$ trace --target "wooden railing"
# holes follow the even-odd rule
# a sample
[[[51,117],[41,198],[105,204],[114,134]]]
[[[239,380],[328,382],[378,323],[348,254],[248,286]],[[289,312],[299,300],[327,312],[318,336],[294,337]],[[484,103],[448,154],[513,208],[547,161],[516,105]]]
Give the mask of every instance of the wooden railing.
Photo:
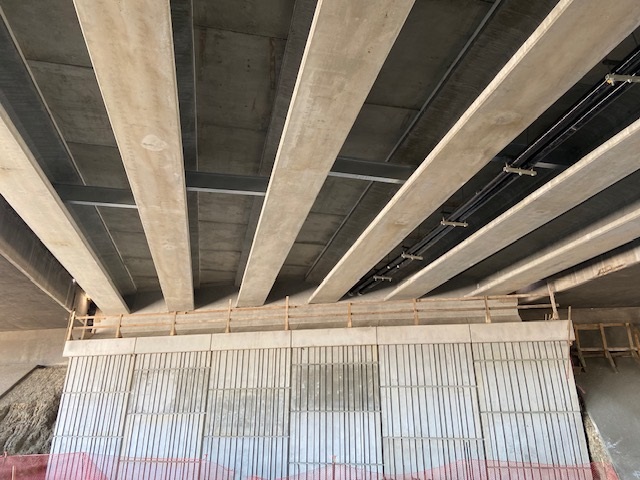
[[[87,339],[99,334],[102,338],[112,336],[119,338],[126,336],[139,336],[151,333],[166,332],[170,335],[185,333],[278,330],[389,325],[416,325],[434,323],[491,323],[495,321],[518,321],[518,310],[542,309],[552,310],[553,314],[545,315],[545,319],[558,319],[556,305],[549,303],[530,305],[518,305],[518,300],[528,295],[505,295],[499,296],[421,299],[379,302],[364,301],[323,304],[310,304],[292,305],[287,296],[283,305],[235,308],[230,301],[226,308],[196,310],[186,312],[138,313],[115,316],[81,316],[71,313],[68,326],[68,339]]]

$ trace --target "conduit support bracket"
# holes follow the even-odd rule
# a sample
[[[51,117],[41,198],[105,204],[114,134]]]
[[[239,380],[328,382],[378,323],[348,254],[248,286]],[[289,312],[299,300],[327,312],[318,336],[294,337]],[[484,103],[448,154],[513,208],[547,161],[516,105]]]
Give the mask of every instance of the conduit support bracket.
[[[514,167],[512,167],[507,164],[503,167],[503,172],[510,173],[518,174],[520,176],[524,175],[533,177],[537,175],[536,171],[532,169],[525,169]]]
[[[640,76],[630,75],[610,74],[605,75],[605,80],[608,84],[613,85],[617,82],[636,83],[640,83]]]
[[[391,282],[393,281],[392,277],[386,276],[375,275],[373,278],[374,281],[386,281]]]
[[[418,255],[414,255],[404,252],[400,254],[403,259],[405,259],[421,261],[423,260],[423,257]]]
[[[459,227],[468,227],[468,223],[466,222],[452,221],[445,220],[444,217],[440,223],[440,224],[444,226]]]

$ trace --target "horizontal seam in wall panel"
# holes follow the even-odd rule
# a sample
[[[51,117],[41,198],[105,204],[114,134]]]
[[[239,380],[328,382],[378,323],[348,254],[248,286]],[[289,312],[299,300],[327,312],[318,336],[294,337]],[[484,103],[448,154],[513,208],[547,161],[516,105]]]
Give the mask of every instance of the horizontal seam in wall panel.
[[[302,414],[303,413],[320,413],[324,414],[341,413],[369,413],[380,414],[382,410],[321,410],[317,409],[303,410],[299,410],[291,409],[290,413]]]
[[[490,415],[513,414],[517,415],[534,414],[542,415],[547,414],[573,414],[582,413],[578,410],[564,410],[530,411],[482,411],[481,409],[480,413]]]
[[[474,359],[473,362],[476,363],[482,363],[503,362],[560,362],[565,363],[569,358],[546,358],[544,359]]]
[[[381,463],[357,463],[341,462],[338,464],[331,462],[302,462],[290,461],[289,464],[304,465],[327,465],[350,466],[385,466]]]
[[[477,388],[477,385],[381,385],[380,388],[383,389],[406,388],[412,389],[429,388],[457,389],[469,389],[473,390]]]
[[[437,441],[483,441],[485,438],[473,437],[424,437],[402,436],[382,436],[383,440],[392,440],[390,441],[399,440],[414,440]]]
[[[268,390],[290,390],[292,387],[229,387],[217,388],[213,387],[208,389],[208,391],[237,391],[260,390],[265,391]]]
[[[360,362],[362,363],[356,362],[329,362],[327,363],[292,363],[292,367],[318,366],[358,366],[369,365],[378,366],[380,362]]]
[[[129,412],[125,415],[130,416],[168,416],[191,415],[204,415],[209,412],[165,412],[161,413],[153,412]]]
[[[223,439],[229,438],[240,439],[247,439],[249,440],[258,438],[277,439],[288,439],[290,435],[252,435],[246,434],[248,435],[204,435],[203,438],[214,439],[218,438]]]
[[[128,391],[67,391],[62,393],[64,394],[62,395],[97,395],[95,394],[104,395],[114,395],[131,393]]]

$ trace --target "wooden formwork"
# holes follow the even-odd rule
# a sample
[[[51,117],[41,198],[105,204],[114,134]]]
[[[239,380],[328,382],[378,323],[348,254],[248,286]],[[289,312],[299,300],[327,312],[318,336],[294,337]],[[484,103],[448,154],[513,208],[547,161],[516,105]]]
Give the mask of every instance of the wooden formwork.
[[[617,372],[617,368],[614,357],[624,356],[633,358],[640,364],[640,331],[637,326],[628,322],[623,323],[600,323],[574,324],[575,340],[575,350],[579,360],[581,368],[585,371],[587,370],[585,357],[605,357],[609,362],[613,370]],[[584,339],[580,334],[586,332],[596,332],[601,345],[593,346],[584,346]],[[610,331],[617,328],[617,332],[610,332],[617,334],[618,339],[625,338],[627,344],[623,345],[617,344],[612,346],[610,338],[607,337],[607,330]]]

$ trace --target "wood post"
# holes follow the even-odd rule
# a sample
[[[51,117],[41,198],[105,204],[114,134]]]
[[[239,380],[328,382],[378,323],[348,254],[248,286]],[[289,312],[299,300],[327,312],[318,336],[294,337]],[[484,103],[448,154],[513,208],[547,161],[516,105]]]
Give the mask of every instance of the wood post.
[[[121,313],[119,316],[117,329],[116,332],[115,338],[122,338],[121,329],[123,316]]]
[[[559,316],[556,303],[555,297],[554,290],[549,282],[547,282],[547,286],[548,290],[553,314],[552,316],[552,320],[559,320]]]
[[[285,301],[285,324],[284,328],[286,332],[287,331],[289,330],[289,296],[286,296]]]
[[[492,322],[489,305],[487,296],[484,296],[485,314],[485,323],[492,323]]]
[[[230,326],[232,307],[232,301],[230,297],[228,304],[227,319],[226,324],[225,333],[230,333]]]
[[[73,327],[75,320],[76,311],[72,310],[71,314],[70,312],[69,320],[67,336],[66,340],[69,341],[73,340],[73,336],[72,331],[73,333]]]
[[[170,332],[170,336],[175,336],[177,335],[176,326],[176,322],[177,312],[178,311],[174,312],[172,319],[172,324]]]

